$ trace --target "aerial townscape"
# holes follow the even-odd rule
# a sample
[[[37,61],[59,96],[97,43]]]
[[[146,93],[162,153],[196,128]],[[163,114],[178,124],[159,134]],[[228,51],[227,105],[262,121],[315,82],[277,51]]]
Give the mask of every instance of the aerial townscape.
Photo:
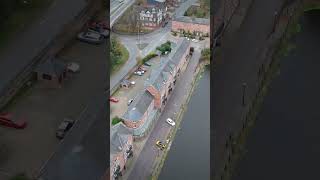
[[[198,77],[203,71],[206,66],[210,64],[210,2],[203,0],[139,0],[135,1],[125,0],[112,0],[110,6],[111,50],[110,54],[111,62],[110,91],[110,166],[107,173],[110,179],[115,180],[126,179],[130,180],[153,179],[158,179],[163,165],[176,133],[179,128],[184,113],[183,108],[187,104],[192,93]]]

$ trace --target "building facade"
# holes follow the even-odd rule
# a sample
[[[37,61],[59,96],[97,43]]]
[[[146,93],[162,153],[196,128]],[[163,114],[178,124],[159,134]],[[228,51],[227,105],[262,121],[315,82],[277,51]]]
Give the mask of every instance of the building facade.
[[[154,29],[160,27],[167,17],[167,7],[163,5],[162,6],[152,5],[144,5],[139,11],[139,21],[142,27],[149,29]]]
[[[198,18],[194,18],[183,16],[178,18],[177,18],[172,21],[172,31],[181,32],[187,32],[194,33],[198,36],[203,35],[209,35],[210,33],[210,23],[209,19]]]
[[[133,139],[132,132],[121,123],[118,123],[118,124],[112,127],[110,135],[110,146],[111,144],[110,153],[110,180],[115,180],[119,178],[123,174],[126,169],[126,163],[129,158],[133,156]]]
[[[143,136],[147,131],[151,125],[153,121],[155,121],[154,117],[155,112],[160,113],[165,106],[175,86],[176,81],[182,71],[183,67],[187,65],[189,57],[190,46],[190,42],[186,39],[182,39],[173,50],[170,57],[164,57],[160,60],[164,63],[159,66],[159,68],[152,71],[149,78],[145,83],[145,89],[142,94],[137,97],[129,107],[127,111],[122,118],[125,125],[129,128],[133,130],[135,136]]]

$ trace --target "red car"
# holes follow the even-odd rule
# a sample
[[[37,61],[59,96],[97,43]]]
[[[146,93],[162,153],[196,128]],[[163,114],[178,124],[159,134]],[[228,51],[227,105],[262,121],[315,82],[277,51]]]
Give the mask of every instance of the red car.
[[[4,113],[0,114],[0,125],[1,125],[17,129],[24,129],[27,125],[26,121],[22,120],[23,119],[18,119],[14,118],[13,114],[7,113]]]
[[[111,102],[115,102],[116,103],[120,101],[116,98],[112,97],[111,97],[109,99]]]

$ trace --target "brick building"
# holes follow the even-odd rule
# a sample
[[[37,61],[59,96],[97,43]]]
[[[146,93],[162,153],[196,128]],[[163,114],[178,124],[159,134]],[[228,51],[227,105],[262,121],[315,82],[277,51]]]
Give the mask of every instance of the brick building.
[[[154,29],[160,27],[167,17],[167,8],[165,4],[157,5],[150,5],[146,4],[141,7],[139,7],[139,20],[142,27],[149,29]]]
[[[155,115],[161,112],[165,106],[170,94],[174,88],[176,81],[181,73],[183,69],[187,64],[189,58],[190,44],[189,40],[183,39],[178,42],[177,46],[171,53],[169,57],[162,57],[160,61],[162,62],[159,68],[153,69],[148,79],[145,83],[145,90],[139,95],[135,98],[133,102],[129,107],[127,111],[122,118],[125,125],[133,130],[133,136],[143,136],[147,131],[152,123],[155,119]]]
[[[198,36],[205,35],[209,35],[210,31],[210,23],[209,19],[199,18],[193,18],[185,16],[183,16],[181,17],[175,18],[172,22],[172,31],[181,32],[185,32],[196,33],[194,34]]]
[[[133,154],[133,139],[132,132],[121,123],[119,123],[112,127],[110,134],[110,180],[115,180],[119,178],[123,174],[126,169],[126,165],[127,159],[131,157]]]

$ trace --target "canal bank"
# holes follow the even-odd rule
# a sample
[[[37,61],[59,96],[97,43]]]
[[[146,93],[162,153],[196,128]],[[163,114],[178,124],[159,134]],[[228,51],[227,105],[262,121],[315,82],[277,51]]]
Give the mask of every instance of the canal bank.
[[[175,138],[171,146],[170,151],[162,169],[159,178],[160,180],[183,179],[187,180],[202,179],[210,179],[210,129],[210,99],[208,98],[210,95],[210,72],[207,67],[203,73],[201,73],[200,78],[196,84],[194,92],[193,92],[185,113],[183,113],[183,118],[175,135]]]
[[[320,98],[319,93],[320,88],[317,82],[320,75],[319,71],[320,65],[318,59],[320,49],[318,43],[320,39],[320,25],[319,21],[320,15],[320,11],[312,11],[314,12],[305,13],[301,19],[302,31],[295,39],[296,50],[288,56],[281,59],[281,64],[279,74],[273,81],[270,89],[264,101],[261,112],[248,138],[246,154],[239,164],[233,178],[234,180],[269,179],[289,179],[293,180],[298,179],[319,179],[318,168],[320,145],[317,142],[320,136],[318,129],[320,114],[317,105]]]
[[[176,124],[172,130],[168,133],[167,138],[169,141],[168,148],[159,156],[157,156],[155,162],[153,170],[151,177],[152,180],[154,180],[158,179],[165,161],[170,149],[171,145],[180,126],[180,124],[185,113],[187,109],[188,104],[199,80],[201,76],[205,69],[205,67],[209,65],[209,62],[205,61],[201,62],[200,61],[194,71],[194,75],[190,84],[190,88],[187,90],[188,94],[186,94],[186,98],[182,103],[180,107],[180,111],[178,112],[177,112],[175,120]]]

